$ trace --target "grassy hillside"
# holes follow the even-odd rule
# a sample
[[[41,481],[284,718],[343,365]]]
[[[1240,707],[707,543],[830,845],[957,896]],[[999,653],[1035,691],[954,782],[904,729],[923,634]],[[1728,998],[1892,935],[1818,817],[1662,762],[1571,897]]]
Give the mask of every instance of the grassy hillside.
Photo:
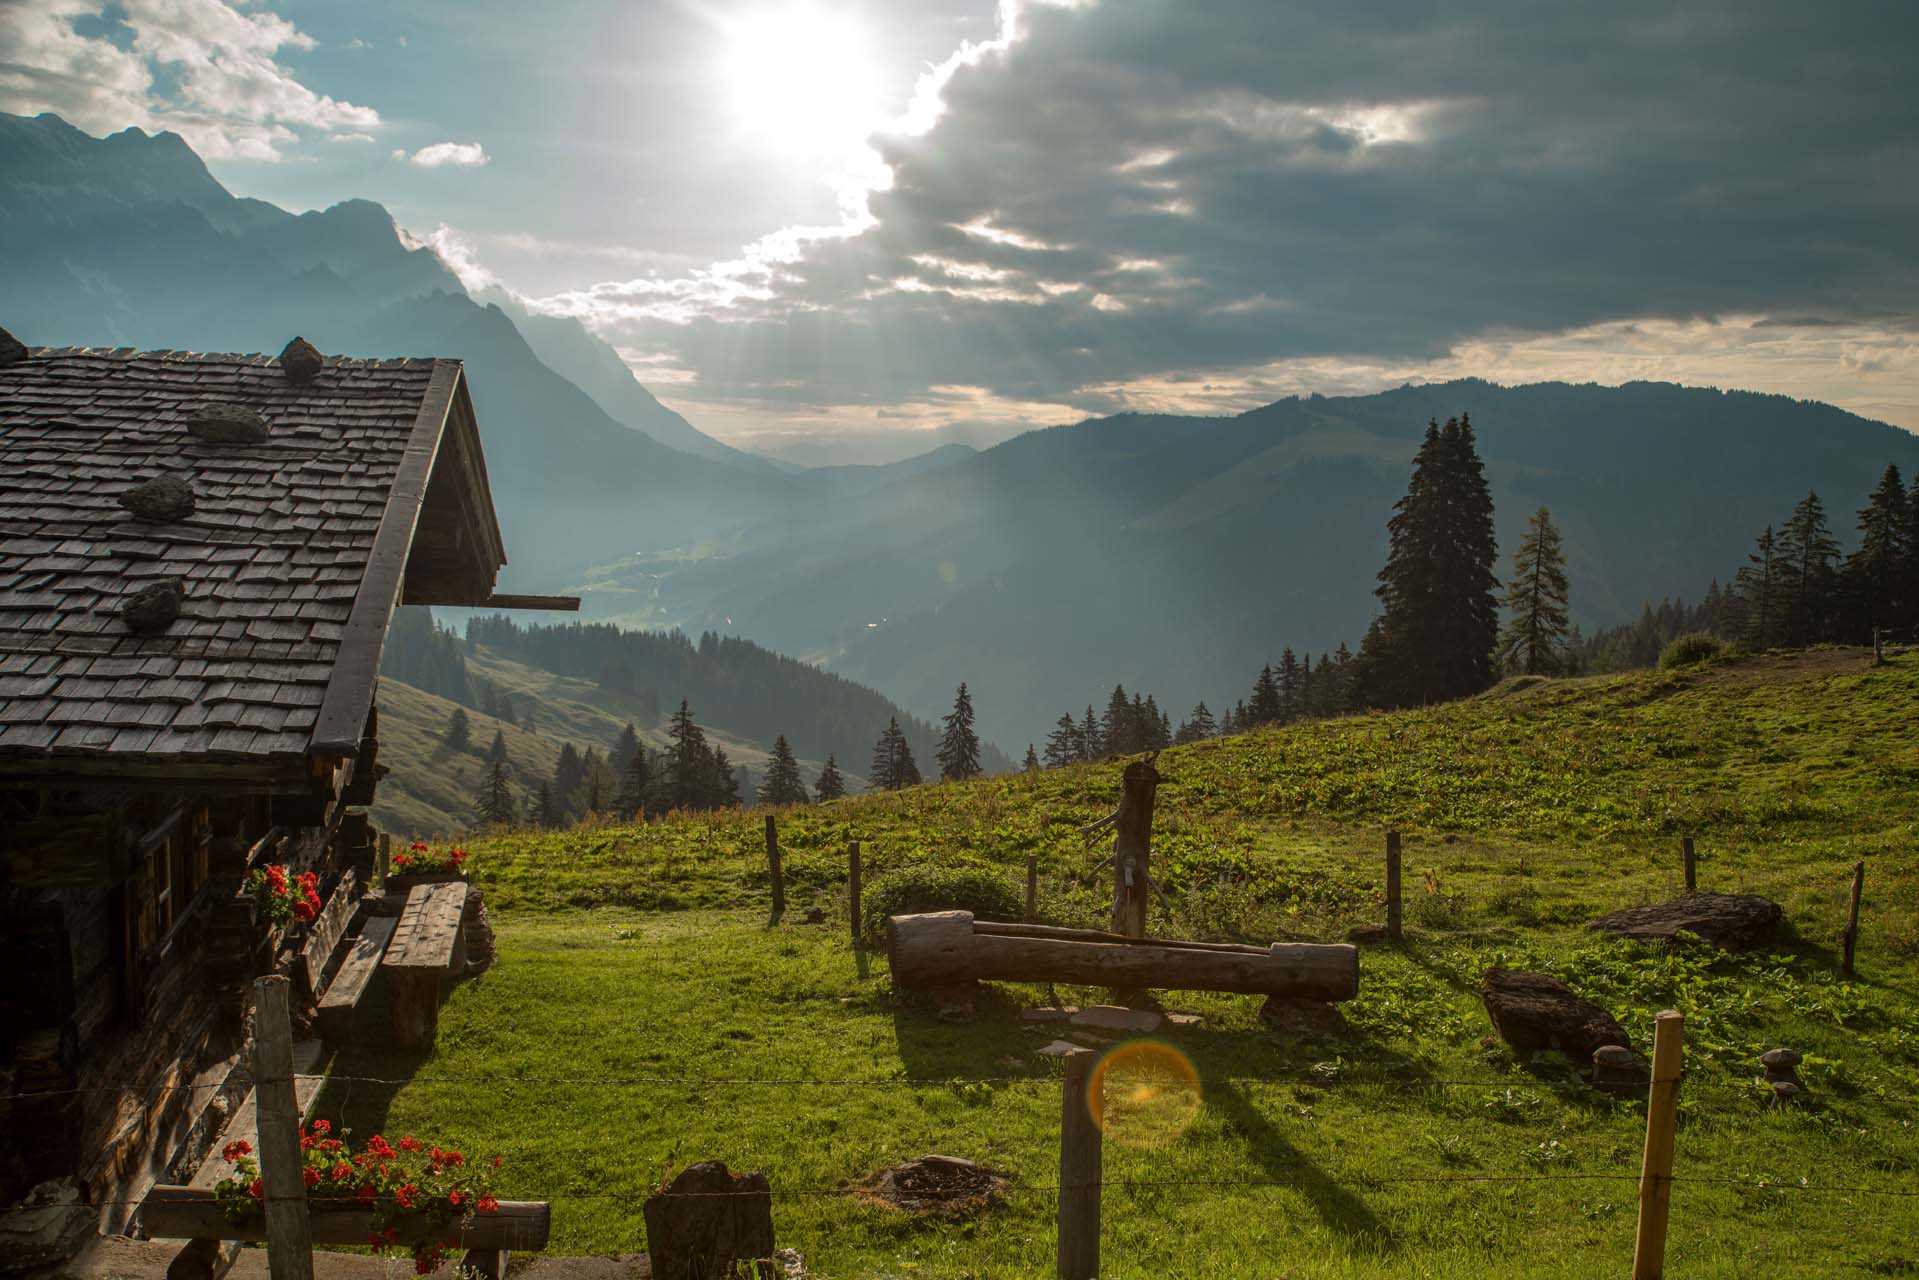
[[[1202,1092],[1190,1129],[1170,1142],[1109,1127],[1104,1276],[1585,1277],[1627,1273],[1645,1103],[1594,1094],[1556,1054],[1523,1059],[1492,1038],[1476,989],[1490,964],[1518,964],[1554,972],[1618,1016],[1643,1054],[1660,1007],[1687,1014],[1687,1051],[1669,1275],[1895,1275],[1913,1271],[1919,1161],[1919,653],[1874,670],[1858,652],[1825,651],[1678,673],[1511,685],[1465,704],[1280,729],[1162,755],[1153,932],[1208,938],[1332,939],[1380,916],[1381,829],[1405,830],[1410,900],[1405,944],[1363,946],[1361,993],[1337,1032],[1286,1035],[1260,1023],[1252,997],[1164,992],[1166,1004],[1204,1017],[1165,1036],[1195,1065]],[[351,1124],[409,1130],[505,1157],[502,1194],[554,1197],[556,1251],[622,1251],[641,1247],[640,1199],[669,1168],[707,1157],[769,1172],[779,1233],[824,1277],[1050,1275],[1059,1102],[1056,1064],[1035,1054],[1059,1029],[1022,1025],[1017,1009],[1042,991],[994,984],[973,1020],[956,1024],[894,1002],[883,963],[849,949],[843,912],[844,840],[862,838],[870,867],[926,858],[1015,871],[1037,853],[1049,918],[1095,920],[1107,892],[1078,826],[1112,808],[1119,768],[1107,765],[843,801],[780,815],[793,908],[769,928],[757,813],[487,839],[475,854],[502,946],[500,965],[451,997],[434,1054],[421,1064],[366,1051],[343,1061],[366,1077],[419,1072],[416,1082],[385,1092],[363,1084],[329,1102]],[[1583,925],[1600,911],[1677,892],[1679,833],[1697,834],[1703,888],[1765,892],[1786,905],[1791,933],[1768,953],[1731,957],[1701,946],[1647,947],[1594,936]],[[895,1160],[935,1151],[987,1161],[1013,1178],[1006,1202],[963,1224],[922,1223],[859,1204],[834,1189]],[[1753,1081],[1758,1053],[1782,1043],[1806,1053],[1807,1105],[1773,1110]],[[1858,978],[1841,978],[1835,955],[1852,861],[1869,863]],[[793,923],[814,902],[830,912],[826,929]],[[859,1085],[724,1083],[720,1080],[861,1080]]]
[[[608,752],[628,723],[656,751],[666,744],[663,728],[649,724],[640,699],[605,689],[593,682],[566,677],[498,657],[482,647],[466,657],[469,671],[516,695],[516,706],[535,701],[531,732],[468,709],[474,747],[467,753],[449,753],[440,744],[456,703],[385,676],[379,686],[381,762],[394,771],[381,783],[372,813],[376,825],[391,832],[417,834],[463,832],[474,824],[473,800],[484,768],[484,753],[497,728],[506,734],[517,794],[536,790],[540,780],[551,777],[562,743]],[[707,738],[724,748],[735,766],[746,765],[756,777],[763,773],[768,754],[765,748],[708,726]],[[802,759],[802,772],[809,782],[818,774],[819,762]],[[857,774],[848,773],[850,785],[858,786]]]

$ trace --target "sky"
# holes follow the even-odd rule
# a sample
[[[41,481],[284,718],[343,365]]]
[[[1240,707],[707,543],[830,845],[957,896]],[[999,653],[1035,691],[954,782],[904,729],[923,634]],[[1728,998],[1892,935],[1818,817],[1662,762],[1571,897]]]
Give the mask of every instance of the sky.
[[[231,190],[302,210],[357,196],[378,200],[476,286],[499,285],[538,311],[575,316],[619,350],[646,386],[712,435],[775,452],[832,444],[880,457],[1124,410],[1230,414],[1296,393],[1340,394],[1469,374],[1508,381],[1664,379],[1818,398],[1919,431],[1919,96],[1910,86],[1919,10],[1907,0],[1684,0],[1542,7],[1533,0],[729,0],[430,0],[120,0],[0,0],[0,110],[54,110],[95,133],[131,126],[181,131]]]

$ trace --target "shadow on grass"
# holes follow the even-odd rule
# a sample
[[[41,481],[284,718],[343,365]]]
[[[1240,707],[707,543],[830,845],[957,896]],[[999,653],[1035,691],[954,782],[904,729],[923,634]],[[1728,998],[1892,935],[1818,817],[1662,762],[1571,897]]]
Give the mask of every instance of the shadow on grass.
[[[1240,1084],[1230,1080],[1207,1091],[1207,1101],[1227,1117],[1235,1132],[1243,1136],[1248,1153],[1268,1179],[1294,1189],[1310,1203],[1324,1225],[1371,1253],[1386,1254],[1397,1250],[1391,1233],[1359,1195],[1334,1180],[1300,1148],[1288,1140],[1253,1103]]]

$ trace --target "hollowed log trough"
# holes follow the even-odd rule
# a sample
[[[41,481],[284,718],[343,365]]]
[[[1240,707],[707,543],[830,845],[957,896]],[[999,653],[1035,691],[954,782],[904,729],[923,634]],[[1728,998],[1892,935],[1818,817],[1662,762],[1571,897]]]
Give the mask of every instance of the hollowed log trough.
[[[903,990],[937,988],[986,979],[1031,982],[1059,982],[1130,989],[1149,988],[1200,989],[1332,1002],[1355,999],[1359,983],[1359,950],[1351,944],[1274,944],[1268,947],[1137,938],[1103,931],[981,921],[965,910],[889,917],[887,925],[888,961],[895,986]]]

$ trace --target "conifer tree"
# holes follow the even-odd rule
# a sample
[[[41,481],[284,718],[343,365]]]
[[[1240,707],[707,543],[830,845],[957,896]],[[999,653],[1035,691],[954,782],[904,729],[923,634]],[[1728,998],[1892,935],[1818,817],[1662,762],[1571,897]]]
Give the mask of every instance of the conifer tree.
[[[1735,580],[1740,616],[1740,640],[1750,648],[1763,651],[1779,642],[1782,634],[1780,623],[1781,597],[1776,539],[1773,528],[1769,525],[1757,539],[1755,551],[1748,556],[1748,564],[1738,570]]]
[[[1889,464],[1858,516],[1860,544],[1845,563],[1844,578],[1852,641],[1869,644],[1875,628],[1890,629],[1904,621],[1903,595],[1906,566],[1914,550],[1906,544],[1909,500],[1898,466]]]
[[[1084,758],[1084,745],[1080,728],[1068,712],[1060,717],[1048,738],[1044,756],[1046,767],[1057,768],[1076,763]]]
[[[1835,600],[1836,564],[1841,550],[1830,535],[1825,514],[1816,492],[1811,492],[1795,506],[1779,537],[1777,553],[1784,566],[1783,620],[1788,644],[1805,645],[1831,639]]]
[[[443,745],[448,751],[457,752],[469,750],[471,738],[470,721],[464,708],[456,707],[450,716],[443,738]]]
[[[615,803],[619,816],[628,820],[644,817],[652,780],[645,746],[636,741],[632,752],[625,762],[625,766],[619,773],[620,784]]]
[[[1283,651],[1280,662],[1274,672],[1277,696],[1277,720],[1283,723],[1298,719],[1302,713],[1302,678],[1299,660],[1288,645]]]
[[[712,791],[710,780],[712,760],[703,731],[694,719],[687,701],[683,699],[669,722],[667,735],[669,744],[664,754],[663,767],[664,798],[668,808],[695,809],[708,807]]]
[[[540,829],[548,829],[558,825],[559,818],[553,802],[551,783],[542,779],[529,810],[529,822]]]
[[[584,775],[581,806],[583,815],[591,815],[604,813],[613,796],[615,788],[604,760],[595,748],[589,748],[583,761]]]
[[[821,803],[842,798],[846,793],[844,778],[837,766],[835,757],[830,753],[815,783],[815,796]]]
[[[738,807],[741,802],[741,784],[739,776],[722,747],[714,746],[707,759],[707,772],[705,793],[702,799],[702,807],[717,808],[727,808]]]
[[[943,737],[936,753],[943,781],[967,780],[981,775],[980,744],[973,727],[975,716],[967,685],[962,681],[957,690],[953,710],[945,717]]]
[[[608,763],[615,775],[623,778],[632,759],[641,749],[641,744],[633,724],[629,722],[625,725],[608,757]]]
[[[1112,752],[1105,741],[1099,722],[1094,713],[1092,706],[1088,703],[1080,726],[1081,762],[1093,762],[1107,758]]]
[[[870,789],[890,791],[920,784],[922,780],[908,742],[894,717],[889,720],[889,724],[876,744],[872,764],[869,771]]]
[[[1263,665],[1255,683],[1251,697],[1245,704],[1247,719],[1243,728],[1276,723],[1281,719],[1283,706],[1278,680],[1272,666],[1268,663]]]
[[[1218,725],[1203,699],[1194,708],[1180,728],[1174,741],[1184,744],[1210,739],[1218,734]]]
[[[1135,750],[1132,731],[1134,721],[1131,702],[1122,685],[1116,685],[1110,695],[1107,708],[1099,723],[1102,757],[1111,757],[1129,754]]]
[[[563,743],[556,765],[552,791],[553,825],[564,825],[580,815],[577,804],[586,776],[584,761],[572,743]]]
[[[497,757],[490,756],[473,804],[483,825],[494,826],[510,824],[516,816],[516,808],[508,778],[506,757],[503,750]]]
[[[1022,771],[1027,773],[1038,772],[1041,766],[1033,743],[1029,743],[1022,764]]]
[[[1366,633],[1356,674],[1362,682],[1359,695],[1367,705],[1393,707],[1469,696],[1493,683],[1493,655],[1498,632],[1492,499],[1468,416],[1463,415],[1442,427],[1431,421],[1415,459],[1413,476],[1388,525],[1389,553],[1376,590],[1383,611]]]
[[[1566,673],[1569,632],[1568,589],[1562,538],[1544,505],[1534,513],[1515,553],[1513,569],[1503,600],[1510,617],[1500,641],[1500,660],[1507,671],[1520,674],[1553,676]]]
[[[808,796],[796,757],[784,736],[778,735],[766,773],[757,792],[758,803],[765,805],[785,805],[806,803]]]
[[[486,758],[489,764],[503,764],[507,759],[508,751],[502,730],[496,728],[496,732],[489,747]]]

